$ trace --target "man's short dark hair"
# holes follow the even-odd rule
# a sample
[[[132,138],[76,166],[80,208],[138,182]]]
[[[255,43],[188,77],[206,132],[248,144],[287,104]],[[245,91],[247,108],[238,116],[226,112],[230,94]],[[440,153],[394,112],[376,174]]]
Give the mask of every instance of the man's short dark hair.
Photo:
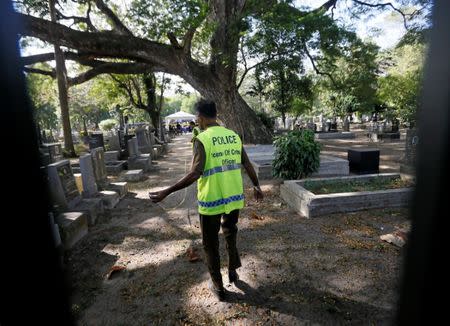
[[[197,114],[206,118],[216,118],[217,114],[216,105],[214,101],[207,100],[203,99],[200,99],[195,105],[195,111],[199,113]]]

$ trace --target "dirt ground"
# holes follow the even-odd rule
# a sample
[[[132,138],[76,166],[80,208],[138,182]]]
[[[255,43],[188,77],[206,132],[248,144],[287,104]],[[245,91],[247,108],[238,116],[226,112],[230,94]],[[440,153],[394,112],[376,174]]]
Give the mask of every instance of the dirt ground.
[[[170,145],[169,153],[155,163],[146,181],[130,184],[130,192],[114,209],[105,215],[65,257],[72,294],[72,311],[79,325],[305,325],[316,324],[325,325],[348,324],[379,325],[392,323],[395,312],[403,250],[379,240],[379,236],[407,224],[408,209],[382,209],[352,213],[331,215],[310,219],[300,216],[287,206],[279,196],[279,181],[262,181],[265,198],[263,204],[252,201],[251,184],[248,177],[244,176],[246,188],[246,207],[242,210],[239,225],[238,241],[243,267],[238,270],[241,280],[234,285],[227,284],[227,260],[223,237],[221,233],[222,274],[229,294],[227,302],[217,302],[207,288],[208,273],[203,262],[189,262],[185,251],[192,245],[202,257],[199,223],[196,208],[195,185],[171,195],[159,205],[149,202],[148,192],[170,185],[183,176],[190,164],[191,148],[188,135],[176,138]],[[368,146],[380,148],[380,172],[398,172],[400,159],[404,149],[404,134],[399,142],[387,143],[369,143],[364,135],[364,131],[358,130],[356,140],[324,140],[322,153],[344,157],[349,146]],[[124,266],[124,270],[111,274],[110,280],[106,276],[113,266]]]

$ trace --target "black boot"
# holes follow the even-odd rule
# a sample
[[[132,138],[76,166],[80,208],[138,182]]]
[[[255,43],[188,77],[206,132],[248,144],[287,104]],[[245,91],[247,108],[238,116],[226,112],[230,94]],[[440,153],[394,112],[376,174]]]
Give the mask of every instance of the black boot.
[[[228,275],[230,284],[231,283],[232,283],[236,282],[239,278],[238,274],[237,274],[236,270],[229,270]]]
[[[212,281],[209,281],[208,283],[208,287],[215,297],[220,301],[224,301],[226,298],[226,292],[224,288],[219,289],[215,287]]]

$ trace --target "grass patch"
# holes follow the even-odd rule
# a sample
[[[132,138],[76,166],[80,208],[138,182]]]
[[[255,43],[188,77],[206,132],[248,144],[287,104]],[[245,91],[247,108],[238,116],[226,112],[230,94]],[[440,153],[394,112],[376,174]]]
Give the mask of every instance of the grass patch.
[[[307,181],[302,186],[316,195],[323,194],[351,192],[374,191],[381,190],[394,189],[411,187],[415,184],[410,180],[403,180],[400,178],[392,178],[388,179],[384,178],[375,178],[368,180],[345,180]]]

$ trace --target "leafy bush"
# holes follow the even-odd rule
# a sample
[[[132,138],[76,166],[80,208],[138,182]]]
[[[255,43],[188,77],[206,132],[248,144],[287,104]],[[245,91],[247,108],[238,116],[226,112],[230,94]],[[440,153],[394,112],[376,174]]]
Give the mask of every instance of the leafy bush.
[[[114,119],[105,119],[107,120],[102,120],[99,124],[100,129],[104,131],[108,131],[113,129],[117,124],[117,121]]]
[[[85,153],[89,153],[89,147],[86,145],[82,143],[78,143],[80,144],[75,144],[74,147],[75,151],[78,156],[80,156]]]
[[[304,130],[297,130],[291,131],[285,136],[276,137],[274,142],[275,148],[275,156],[272,165],[272,172],[273,176],[285,179],[301,179],[306,177],[313,173],[318,171],[320,164],[320,154],[321,144],[315,141],[314,136],[314,131],[306,129]]]

